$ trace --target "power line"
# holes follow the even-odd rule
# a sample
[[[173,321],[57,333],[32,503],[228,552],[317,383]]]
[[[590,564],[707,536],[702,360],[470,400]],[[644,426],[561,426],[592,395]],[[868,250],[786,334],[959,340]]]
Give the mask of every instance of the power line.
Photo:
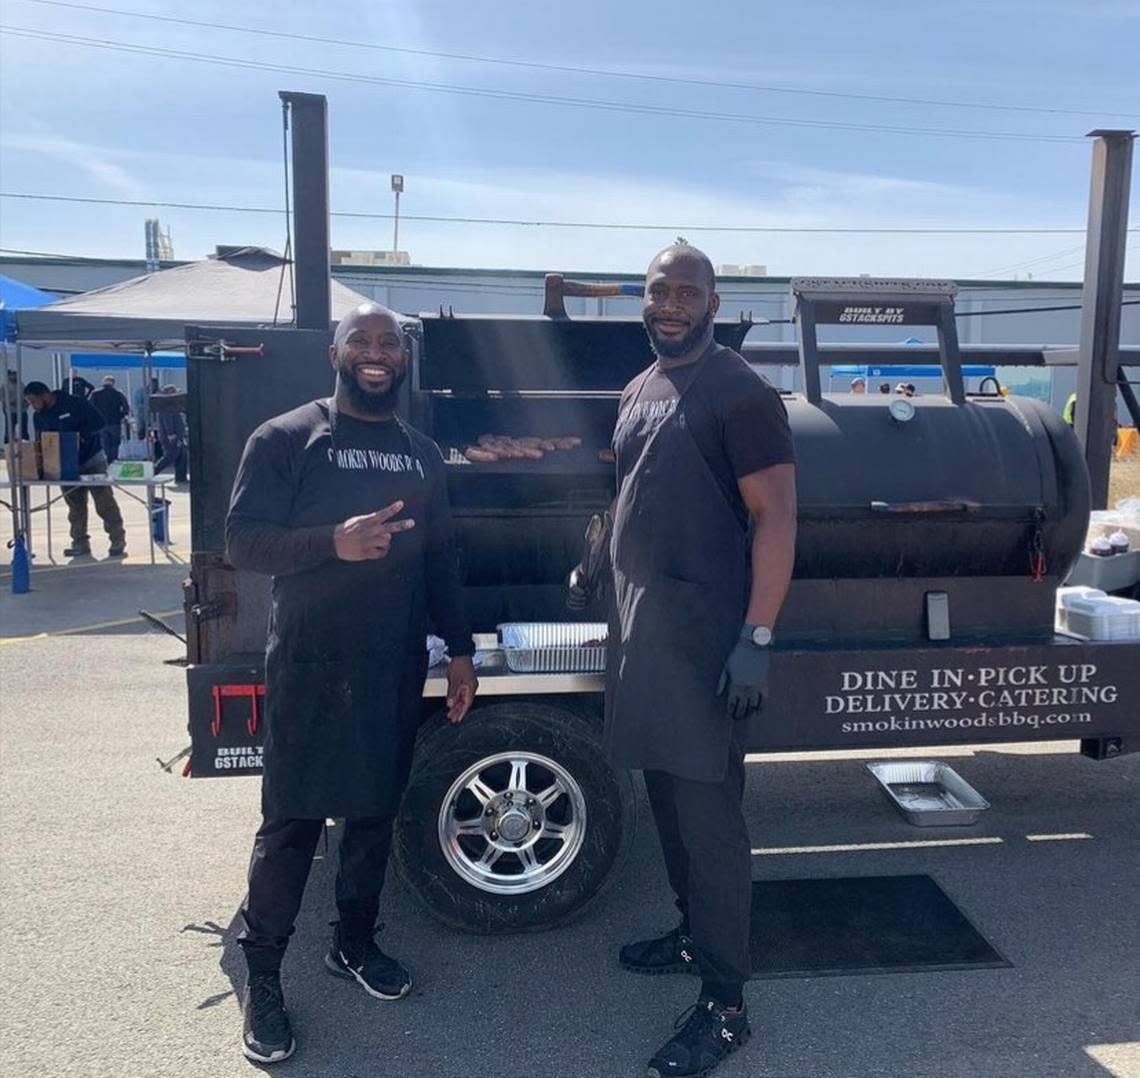
[[[1078,116],[1094,116],[1136,118],[1137,114],[1036,106],[951,101],[796,88],[618,71],[609,69],[547,63],[461,53],[443,52],[344,39],[309,35],[230,24],[210,22],[55,0],[25,0],[25,2],[72,10],[131,17],[157,22],[289,40],[488,65],[678,85],[878,102],[887,103]]]
[[[1081,261],[1058,267],[1054,267],[1049,272],[1060,271],[1085,265],[1083,259]],[[1125,257],[1134,250],[1133,242],[1130,241],[1126,243],[1125,252]]]
[[[606,230],[694,232],[784,234],[882,234],[947,235],[1084,234],[1085,228],[934,227],[852,227],[689,225],[650,223],[536,220],[487,217],[401,214],[401,219],[429,223],[490,225],[518,227]],[[280,214],[280,208],[179,202],[159,200],[137,200],[40,194],[0,191],[0,198],[70,203],[192,210],[196,211]],[[392,220],[393,214],[357,211],[331,211],[331,217],[377,220]]]
[[[998,276],[1023,269],[1027,269],[1055,259],[1071,255],[1084,249],[1084,243],[1060,250],[1052,253],[976,274],[977,277]]]
[[[239,69],[328,78],[336,81],[388,86],[438,93],[516,101],[591,110],[748,124],[755,126],[783,126],[915,136],[1057,143],[1082,143],[1086,140],[1080,136],[1039,135],[1023,132],[990,132],[956,129],[929,128],[801,119],[675,108],[645,104],[423,82],[288,65],[130,44],[125,42],[46,32],[30,28],[2,25],[0,32],[18,37],[57,42],[126,53],[193,62]]]

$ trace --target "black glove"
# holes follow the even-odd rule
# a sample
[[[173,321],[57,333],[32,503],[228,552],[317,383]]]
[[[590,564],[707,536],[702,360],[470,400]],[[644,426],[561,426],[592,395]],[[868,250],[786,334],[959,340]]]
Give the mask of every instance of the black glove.
[[[741,638],[737,643],[728,658],[723,669],[717,691],[718,696],[727,691],[726,705],[729,718],[744,720],[761,709],[768,692],[770,648],[758,646],[750,641]]]
[[[610,569],[609,546],[612,527],[612,516],[607,511],[603,516],[595,515],[591,518],[585,534],[582,561],[570,573],[567,583],[567,607],[574,611],[584,610],[595,600],[603,597]]]

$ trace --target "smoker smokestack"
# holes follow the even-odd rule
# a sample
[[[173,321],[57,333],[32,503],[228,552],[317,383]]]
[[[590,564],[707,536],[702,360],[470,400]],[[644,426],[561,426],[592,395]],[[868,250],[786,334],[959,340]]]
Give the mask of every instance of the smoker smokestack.
[[[295,323],[298,328],[327,330],[331,324],[330,265],[329,261],[330,229],[328,186],[328,168],[327,99],[322,95],[280,91],[279,95],[287,111],[286,122],[292,125],[292,205],[294,229],[293,252],[295,275]]]

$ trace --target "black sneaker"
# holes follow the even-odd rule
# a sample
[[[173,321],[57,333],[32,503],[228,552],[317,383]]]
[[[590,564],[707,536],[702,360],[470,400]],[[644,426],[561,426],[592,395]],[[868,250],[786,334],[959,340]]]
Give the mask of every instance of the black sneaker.
[[[295,1042],[286,1010],[278,972],[250,972],[244,998],[244,1016],[242,1046],[243,1054],[250,1060],[261,1063],[274,1063],[288,1058],[295,1051]]]
[[[126,546],[125,539],[116,542],[112,542],[108,551],[108,556],[112,558],[126,557]]]
[[[91,548],[89,543],[85,542],[74,542],[62,552],[65,557],[82,557],[91,555]]]
[[[411,975],[399,962],[382,952],[370,934],[361,940],[344,938],[338,924],[334,933],[333,945],[325,958],[325,964],[329,971],[337,976],[355,981],[373,997],[385,1000],[397,1000],[407,995],[412,987]]]
[[[675,1027],[678,1031],[654,1056],[648,1064],[647,1078],[695,1078],[709,1074],[729,1054],[747,1043],[751,1035],[746,1009],[742,1007],[738,1013],[730,1013],[713,999],[702,997],[676,1020]]]
[[[620,948],[618,960],[624,969],[643,974],[654,975],[683,972],[695,974],[699,972],[695,947],[691,938],[678,927],[663,936],[631,943]]]

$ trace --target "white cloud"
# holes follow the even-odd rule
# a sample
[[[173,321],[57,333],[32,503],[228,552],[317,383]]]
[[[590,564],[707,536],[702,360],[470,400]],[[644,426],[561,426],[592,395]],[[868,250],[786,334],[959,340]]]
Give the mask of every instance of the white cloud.
[[[145,197],[145,184],[116,160],[128,155],[104,149],[59,135],[43,124],[25,116],[24,122],[29,123],[33,130],[12,132],[6,122],[1,147],[6,155],[14,152],[46,157],[87,175],[102,185],[102,193],[135,199]]]

